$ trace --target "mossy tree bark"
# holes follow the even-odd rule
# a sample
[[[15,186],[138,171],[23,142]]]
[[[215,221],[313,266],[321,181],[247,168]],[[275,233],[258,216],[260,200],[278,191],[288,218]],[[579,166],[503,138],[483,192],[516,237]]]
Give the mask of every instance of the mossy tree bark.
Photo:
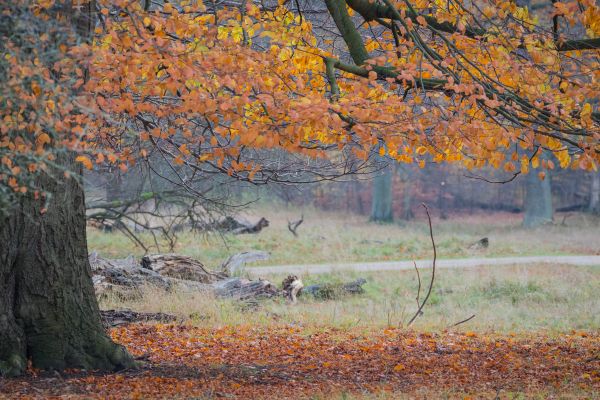
[[[76,368],[114,370],[133,366],[134,361],[123,347],[112,342],[103,329],[92,282],[86,242],[84,192],[77,180],[64,178],[63,171],[54,171],[54,176],[62,177],[57,179],[49,174],[39,176],[39,185],[51,195],[47,204],[32,197],[25,198],[17,209],[0,222],[0,342],[0,374],[4,376],[16,375],[22,372],[29,358],[35,368],[50,369]],[[75,167],[72,161],[73,156],[64,156],[63,164],[72,171]]]
[[[37,199],[31,194],[24,194],[19,204],[0,216],[0,376],[13,376],[22,373],[30,359],[34,367],[45,369],[78,368],[112,370],[133,366],[135,362],[122,346],[115,344],[107,335],[103,328],[93,286],[87,251],[85,224],[85,206],[83,189],[75,178],[67,178],[67,172],[72,176],[81,176],[81,166],[74,161],[75,155],[64,150],[57,149],[55,163],[37,175],[33,186],[46,194],[46,199]],[[47,18],[38,18],[26,2],[16,8],[22,18],[28,21],[23,24],[42,24],[42,31],[47,26],[57,39],[39,46],[41,54],[47,57],[40,61],[51,66],[60,52],[51,47],[62,43],[74,46],[89,39],[94,26],[95,2],[56,1],[48,11]],[[29,31],[17,23],[17,17],[2,26],[2,36],[24,46],[23,56],[27,58],[31,37]]]

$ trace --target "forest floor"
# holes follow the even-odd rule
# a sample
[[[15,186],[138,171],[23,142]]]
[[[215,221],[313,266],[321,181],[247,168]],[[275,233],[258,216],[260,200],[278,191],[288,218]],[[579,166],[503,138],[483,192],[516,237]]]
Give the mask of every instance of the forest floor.
[[[86,373],[72,370],[62,374],[30,371],[28,376],[18,379],[0,381],[0,398],[85,398],[146,399],[151,398],[202,399],[225,398],[256,399],[318,399],[457,398],[513,399],[532,398],[597,398],[600,391],[600,336],[598,332],[578,331],[557,335],[535,334],[502,334],[446,331],[438,333],[422,333],[398,328],[341,330],[332,328],[316,330],[286,326],[203,328],[186,325],[136,325],[112,329],[111,336],[124,345],[143,362],[139,369],[110,374]]]

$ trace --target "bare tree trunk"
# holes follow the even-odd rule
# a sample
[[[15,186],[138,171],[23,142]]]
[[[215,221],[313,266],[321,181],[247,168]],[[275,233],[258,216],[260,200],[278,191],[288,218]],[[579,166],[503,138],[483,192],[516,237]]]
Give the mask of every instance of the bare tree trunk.
[[[595,214],[600,214],[600,171],[592,172],[592,178],[590,190],[590,194],[589,211]]]
[[[106,175],[106,201],[109,202],[114,201],[123,200],[123,177],[120,171],[115,168],[111,168]]]
[[[412,172],[408,166],[403,166],[401,169],[403,187],[402,200],[402,212],[401,219],[407,221],[411,220],[414,216],[412,209]]]
[[[34,367],[45,369],[63,369],[69,367],[112,370],[133,366],[133,360],[122,346],[114,344],[104,331],[100,321],[99,311],[92,283],[86,241],[84,195],[82,188],[75,179],[65,179],[62,171],[53,171],[55,176],[44,174],[38,178],[40,186],[51,195],[45,211],[43,201],[28,197],[23,200],[18,208],[0,221],[0,340],[0,376],[10,376],[20,374],[26,367],[27,360],[31,359]],[[64,156],[64,167],[74,171],[73,156]]]
[[[524,207],[525,211],[523,223],[523,226],[529,228],[536,227],[546,223],[552,222],[553,218],[553,211],[551,187],[551,179],[548,172],[543,180],[539,178],[538,170],[532,169],[526,177]]]
[[[370,221],[378,222],[393,222],[393,217],[392,204],[393,200],[392,185],[392,169],[388,166],[375,177],[373,181],[372,194],[372,204]]]

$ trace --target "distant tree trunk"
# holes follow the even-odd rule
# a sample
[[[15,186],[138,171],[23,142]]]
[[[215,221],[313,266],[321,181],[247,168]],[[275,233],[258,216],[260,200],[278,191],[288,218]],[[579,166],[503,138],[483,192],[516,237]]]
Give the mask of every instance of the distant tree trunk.
[[[54,177],[43,175],[38,178],[40,187],[46,190],[51,196],[45,210],[43,200],[36,200],[31,197],[24,198],[18,209],[0,220],[0,334],[0,375],[12,376],[21,373],[26,366],[27,360],[31,359],[34,367],[45,369],[63,369],[69,367],[112,370],[132,365],[133,361],[124,348],[113,343],[104,331],[100,321],[99,311],[92,283],[86,243],[84,191],[75,179],[64,179],[61,171],[55,171]],[[75,167],[72,156],[67,156],[63,165],[73,171]]]
[[[123,200],[123,177],[120,171],[113,168],[106,173],[106,201],[112,201]]]
[[[527,228],[532,228],[553,221],[553,211],[551,187],[551,177],[547,170],[545,179],[541,180],[539,176],[540,169],[532,169],[527,175],[525,184],[524,215],[523,226]]]
[[[362,190],[363,188],[361,184],[357,179],[353,179],[352,183],[353,189],[353,194],[356,200],[357,204],[357,211],[359,215],[363,215],[366,213],[365,210],[365,206],[363,200]]]
[[[373,180],[372,193],[372,204],[370,221],[379,222],[393,222],[393,217],[392,204],[393,200],[392,187],[392,181],[393,175],[390,167],[387,167],[377,175]]]
[[[595,171],[597,172],[592,173],[592,179],[591,183],[590,194],[589,211],[595,214],[600,214],[600,171]]]
[[[414,216],[412,209],[412,186],[411,171],[407,168],[402,168],[403,183],[402,206],[402,212],[401,219],[407,221],[411,220]]]
[[[444,181],[443,179],[440,183],[437,202],[438,202],[438,208],[440,211],[440,218],[442,219],[446,219],[448,218],[447,213],[447,207],[446,188],[446,184],[445,179],[447,179],[447,176],[444,176]]]

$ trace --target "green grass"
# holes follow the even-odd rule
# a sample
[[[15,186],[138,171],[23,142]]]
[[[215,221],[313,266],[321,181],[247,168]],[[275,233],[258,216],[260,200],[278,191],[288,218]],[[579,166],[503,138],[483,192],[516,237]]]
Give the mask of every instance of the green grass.
[[[600,267],[582,267],[539,264],[541,265],[489,267],[462,269],[439,269],[431,298],[412,327],[419,330],[432,331],[443,330],[475,313],[473,320],[454,328],[468,330],[509,332],[525,332],[534,331],[565,332],[573,329],[594,330],[600,329],[600,298],[597,294],[600,283]],[[199,294],[177,293],[165,293],[149,288],[140,299],[124,302],[115,298],[102,300],[101,306],[105,308],[125,307],[140,311],[161,311],[175,314],[203,326],[286,323],[307,327],[337,327],[342,328],[404,326],[416,310],[417,277],[413,270],[394,272],[362,273],[350,272],[300,276],[305,285],[327,282],[332,283],[347,282],[362,276],[367,279],[364,295],[341,297],[330,300],[315,299],[310,296],[301,297],[297,304],[291,305],[283,301],[267,301],[258,309],[249,311],[232,301],[216,300]],[[429,280],[429,272],[422,271],[422,300]],[[283,278],[283,274],[266,277],[278,285]]]
[[[421,259],[431,257],[431,247],[426,221],[423,216],[411,222],[382,225],[367,222],[367,217],[318,211],[313,209],[298,210],[272,209],[262,208],[249,212],[246,218],[253,221],[264,215],[272,224],[257,235],[236,235],[198,234],[190,232],[180,233],[174,251],[194,257],[211,267],[219,266],[230,254],[250,250],[263,250],[271,253],[271,258],[257,265],[270,265],[312,263],[358,262]],[[445,221],[434,217],[433,224],[439,258],[514,256],[527,255],[600,254],[600,219],[586,214],[574,214],[566,220],[567,225],[557,224],[527,231],[521,227],[521,216],[503,213],[453,216]],[[142,256],[144,251],[119,233],[105,233],[91,228],[87,230],[89,248],[107,257],[125,257],[132,254]],[[297,219],[302,211],[306,220],[298,230],[300,237],[296,238],[287,230],[287,221]],[[486,249],[471,249],[470,245],[483,237],[490,238],[490,247]],[[152,248],[152,252],[165,252],[169,250],[165,245],[158,250]],[[148,234],[141,234],[147,243],[152,243]],[[558,215],[555,220],[562,221],[563,215]]]
[[[433,292],[423,314],[412,327],[424,330],[442,330],[474,314],[474,318],[457,329],[512,331],[600,329],[600,299],[597,293],[600,283],[599,267],[577,267],[554,265],[530,265],[457,269],[440,269]],[[270,251],[271,259],[261,263],[268,265],[310,263],[403,260],[431,258],[431,248],[427,224],[422,218],[409,223],[382,225],[368,223],[364,217],[304,210],[305,222],[300,228],[298,239],[287,231],[287,220],[297,218],[300,211],[258,209],[248,219],[266,216],[272,225],[257,235],[226,236],[226,243],[218,236],[185,233],[179,237],[175,251],[195,257],[210,267],[216,267],[231,254],[252,249]],[[211,325],[287,323],[308,326],[334,326],[338,327],[404,325],[416,310],[417,279],[414,271],[363,273],[343,271],[330,274],[301,276],[304,284],[349,282],[359,277],[367,278],[366,293],[360,296],[340,298],[325,301],[304,296],[295,306],[281,301],[270,301],[251,313],[232,301],[218,301],[200,294],[178,293],[166,294],[150,288],[141,299],[124,302],[116,298],[102,300],[103,308],[126,307],[143,311],[162,311],[176,314],[195,323]],[[559,254],[598,254],[600,247],[600,219],[583,214],[575,214],[568,218],[566,226],[559,224],[528,231],[520,227],[520,217],[512,214],[456,216],[447,220],[434,219],[433,224],[439,258]],[[89,247],[108,257],[142,256],[142,251],[117,233],[108,234],[89,229]],[[485,236],[491,240],[489,249],[472,250],[470,245]],[[285,276],[280,274],[264,277],[279,285]],[[423,292],[429,279],[428,271],[422,271]]]

